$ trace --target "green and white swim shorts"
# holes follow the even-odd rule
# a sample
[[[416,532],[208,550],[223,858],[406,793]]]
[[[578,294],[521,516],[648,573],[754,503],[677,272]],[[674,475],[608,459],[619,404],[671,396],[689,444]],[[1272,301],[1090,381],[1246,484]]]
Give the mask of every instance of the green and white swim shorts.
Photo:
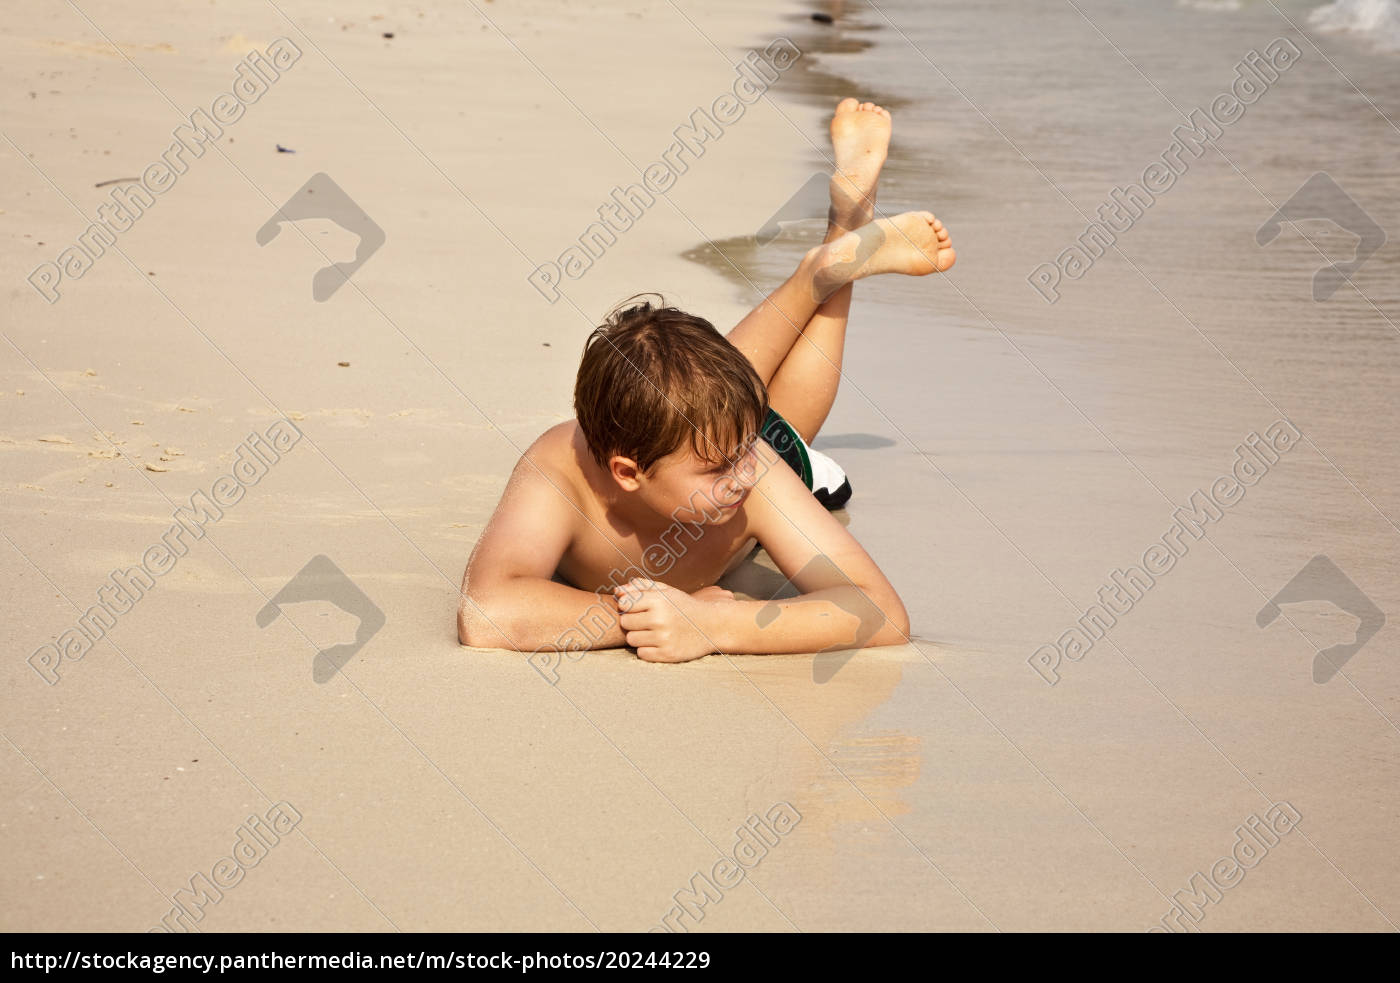
[[[827,455],[810,447],[784,418],[770,407],[760,435],[798,475],[821,504],[830,511],[844,507],[852,493],[851,485],[843,469]]]

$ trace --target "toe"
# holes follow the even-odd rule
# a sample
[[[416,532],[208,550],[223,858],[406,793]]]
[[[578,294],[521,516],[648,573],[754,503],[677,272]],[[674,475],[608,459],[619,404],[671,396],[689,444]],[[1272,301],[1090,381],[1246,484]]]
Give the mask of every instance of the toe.
[[[855,111],[859,106],[858,101],[852,97],[847,97],[842,100],[835,109],[837,114]]]

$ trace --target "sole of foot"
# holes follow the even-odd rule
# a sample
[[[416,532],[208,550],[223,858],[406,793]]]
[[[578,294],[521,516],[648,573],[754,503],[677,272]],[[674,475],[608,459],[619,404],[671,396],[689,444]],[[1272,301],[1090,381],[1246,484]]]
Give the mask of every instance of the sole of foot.
[[[833,223],[839,228],[849,230],[858,228],[869,222],[873,216],[875,195],[879,177],[887,157],[893,119],[889,112],[876,104],[847,98],[838,104],[830,125],[835,164],[830,186]]]

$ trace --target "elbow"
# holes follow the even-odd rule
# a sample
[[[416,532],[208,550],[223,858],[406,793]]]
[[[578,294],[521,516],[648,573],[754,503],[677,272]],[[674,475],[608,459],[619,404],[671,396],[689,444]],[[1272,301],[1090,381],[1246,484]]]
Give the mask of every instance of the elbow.
[[[902,645],[909,644],[909,631],[907,622],[899,623],[889,619],[876,634],[865,645],[870,648]]]
[[[459,645],[477,647],[481,647],[480,633],[474,613],[471,608],[471,603],[464,595],[457,611],[457,630]]]
[[[457,614],[458,641],[460,645],[479,648],[513,648],[502,623],[502,615],[499,611],[491,612],[480,599],[464,593],[461,598]]]
[[[867,644],[871,647],[875,647],[908,644],[910,640],[910,622],[908,614],[902,603],[897,596],[891,595],[887,603],[881,604],[884,620],[879,629]]]
[[[903,645],[910,644],[910,628],[909,623],[906,619],[900,622],[890,622],[887,628],[889,635],[887,640],[881,644],[887,645]]]
[[[840,592],[835,603],[859,619],[854,648],[870,648],[905,644],[909,642],[909,616],[899,597],[886,585],[851,586],[851,589]]]
[[[836,604],[861,620],[855,632],[854,648],[878,648],[882,646],[902,646],[909,643],[909,615],[898,595],[887,587],[858,587],[837,593]]]

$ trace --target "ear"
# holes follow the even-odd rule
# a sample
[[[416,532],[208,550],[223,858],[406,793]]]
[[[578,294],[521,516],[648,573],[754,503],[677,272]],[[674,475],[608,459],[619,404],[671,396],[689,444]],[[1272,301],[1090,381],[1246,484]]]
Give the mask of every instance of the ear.
[[[641,475],[636,463],[633,459],[614,454],[609,461],[609,470],[612,477],[623,490],[630,492],[634,492],[639,488]]]

